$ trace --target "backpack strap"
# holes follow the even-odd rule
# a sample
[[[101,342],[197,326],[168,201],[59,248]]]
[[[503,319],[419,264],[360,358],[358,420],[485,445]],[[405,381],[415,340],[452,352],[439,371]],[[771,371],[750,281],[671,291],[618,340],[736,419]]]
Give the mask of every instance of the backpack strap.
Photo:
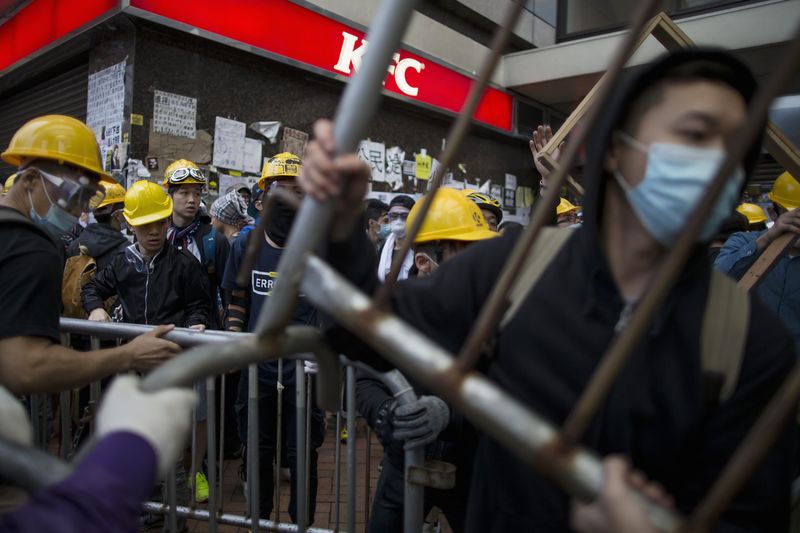
[[[547,268],[552,262],[574,231],[552,227],[543,227],[524,263],[520,274],[515,281],[509,294],[510,304],[503,317],[500,324],[500,329],[504,328],[513,318],[527,295],[531,291]]]
[[[212,227],[211,230],[202,237],[204,264],[206,266],[208,274],[213,274],[215,271],[216,249],[216,243],[217,233],[216,229]]]
[[[15,209],[6,208],[4,209],[0,209],[0,224],[14,224],[24,226],[39,234],[44,237],[58,249],[59,249],[59,245],[50,233],[27,217]]]
[[[708,385],[707,390],[708,400],[713,403],[721,403],[730,398],[735,390],[745,350],[750,314],[750,302],[748,293],[738,287],[735,281],[716,269],[712,268],[708,298],[703,318],[701,334],[701,359],[702,369],[707,378]]]

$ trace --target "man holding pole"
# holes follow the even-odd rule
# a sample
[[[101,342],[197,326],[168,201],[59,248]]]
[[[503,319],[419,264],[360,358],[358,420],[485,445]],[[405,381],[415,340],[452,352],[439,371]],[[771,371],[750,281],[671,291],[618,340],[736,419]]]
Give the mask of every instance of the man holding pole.
[[[631,74],[623,86],[616,89],[596,124],[591,125],[584,179],[587,185],[583,226],[573,231],[547,265],[535,285],[519,297],[519,304],[494,337],[489,377],[524,404],[558,425],[565,421],[615,335],[625,329],[641,298],[727,155],[726,149],[744,123],[756,84],[747,66],[725,53],[706,50],[678,51]],[[730,282],[713,274],[706,258],[706,243],[737,204],[746,174],[753,166],[761,146],[756,142],[743,154],[734,154],[742,163],[720,195],[689,260],[646,333],[623,368],[579,443],[604,454],[620,453],[674,495],[677,508],[684,513],[698,505],[795,361],[792,340],[776,318],[755,299],[741,294],[735,297],[751,310],[743,315],[740,340],[729,351],[739,371],[715,370],[708,362],[700,343],[708,323],[715,324],[720,294],[732,295]],[[426,278],[398,284],[391,300],[392,311],[453,353],[461,347],[517,239],[510,235],[473,246]],[[468,531],[563,531],[569,528],[569,498],[550,481],[533,473],[501,445],[483,436],[478,447],[469,504]],[[794,428],[781,433],[774,448],[720,520],[724,529],[736,531],[752,528],[775,531],[788,528],[789,489],[792,475]],[[347,199],[355,198],[369,171],[350,154],[336,158],[329,124],[321,121],[315,128],[317,140],[309,144],[300,180],[307,193],[322,201],[339,194],[341,175],[348,178]],[[354,234],[353,238],[330,245],[328,259],[359,286],[371,292],[377,288],[365,237]],[[342,352],[369,358],[373,366],[380,363],[353,337],[334,329],[331,336]],[[723,325],[720,344],[735,336]]]

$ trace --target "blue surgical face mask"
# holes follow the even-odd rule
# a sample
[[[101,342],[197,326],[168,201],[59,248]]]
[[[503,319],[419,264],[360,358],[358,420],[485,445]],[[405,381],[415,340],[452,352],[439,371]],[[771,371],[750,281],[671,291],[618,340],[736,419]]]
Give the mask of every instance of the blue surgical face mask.
[[[381,224],[377,235],[379,240],[383,241],[387,239],[389,235],[392,231],[392,228],[390,224]]]
[[[30,215],[32,220],[40,225],[45,221],[60,231],[65,233],[70,231],[78,222],[78,218],[67,211],[59,205],[53,202],[50,197],[45,183],[43,178],[42,186],[49,203],[50,207],[44,217],[40,216],[33,206],[33,201],[29,190],[28,193],[30,204]]]
[[[618,137],[632,147],[648,155],[645,175],[641,183],[633,188],[619,171],[614,171],[614,177],[625,192],[630,205],[647,231],[663,245],[670,246],[674,244],[694,209],[700,201],[726,156],[723,150],[699,148],[669,143],[653,143],[648,147],[626,134],[619,131]],[[731,213],[739,198],[745,175],[740,165],[727,182],[698,237],[698,242],[707,242],[716,232],[722,223]]]

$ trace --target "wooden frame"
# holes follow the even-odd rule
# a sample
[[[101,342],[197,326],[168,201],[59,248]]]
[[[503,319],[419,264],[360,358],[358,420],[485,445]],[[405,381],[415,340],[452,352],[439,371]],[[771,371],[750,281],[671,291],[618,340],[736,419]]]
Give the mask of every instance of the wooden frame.
[[[694,42],[666,13],[662,12],[651,19],[640,35],[636,46],[637,50],[643,43],[650,34],[669,51],[673,51],[694,46]],[[767,126],[764,142],[764,147],[782,166],[786,170],[795,176],[800,177],[800,151],[780,130],[777,126],[770,121]],[[598,88],[607,76],[603,75],[595,85],[579,104],[545,146],[538,160],[552,171],[558,163],[552,157],[553,153],[583,117],[593,100]],[[568,175],[567,180],[570,186],[580,195],[584,194],[583,187]]]

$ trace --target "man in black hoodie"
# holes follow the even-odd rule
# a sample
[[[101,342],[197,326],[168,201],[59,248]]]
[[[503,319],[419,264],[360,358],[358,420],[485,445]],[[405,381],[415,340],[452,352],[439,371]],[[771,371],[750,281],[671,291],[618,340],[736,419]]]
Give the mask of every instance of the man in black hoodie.
[[[121,232],[123,218],[122,214],[125,195],[125,190],[120,184],[108,184],[102,181],[101,185],[105,191],[105,196],[102,201],[93,211],[96,222],[88,225],[74,241],[67,248],[68,257],[80,255],[80,247],[86,247],[88,255],[94,258],[97,264],[97,271],[103,270],[108,264],[113,256],[124,249],[130,242]]]
[[[679,51],[632,72],[615,94],[591,133],[584,175],[587,188],[583,226],[575,230],[497,337],[488,375],[503,389],[554,424],[563,424],[615,334],[635,307],[714,174],[736,129],[742,125],[757,84],[748,68],[733,57],[715,50]],[[710,377],[701,366],[700,337],[711,272],[705,245],[736,204],[747,172],[753,168],[761,143],[755,143],[744,158],[743,169],[732,176],[692,255],[647,332],[625,366],[580,443],[602,454],[625,454],[634,466],[665,487],[681,512],[690,512],[701,500],[795,362],[792,340],[775,316],[750,295],[749,326],[738,378],[731,396],[721,401],[705,387]],[[391,301],[393,311],[454,354],[460,349],[517,240],[513,234],[472,246],[429,277],[398,284]],[[485,435],[478,444],[469,503],[468,531],[569,531],[569,496]],[[789,492],[793,469],[794,428],[786,428],[763,463],[722,516],[719,531],[785,531],[788,526]],[[368,173],[351,153],[335,159],[330,123],[316,124],[317,140],[308,145],[305,170],[300,180],[307,193],[322,201],[339,193],[339,174],[347,175],[355,198]],[[369,263],[369,243],[355,232],[350,240],[330,245],[328,259],[361,287],[372,292],[377,284]],[[381,362],[353,337],[335,329],[330,336],[342,353]]]

